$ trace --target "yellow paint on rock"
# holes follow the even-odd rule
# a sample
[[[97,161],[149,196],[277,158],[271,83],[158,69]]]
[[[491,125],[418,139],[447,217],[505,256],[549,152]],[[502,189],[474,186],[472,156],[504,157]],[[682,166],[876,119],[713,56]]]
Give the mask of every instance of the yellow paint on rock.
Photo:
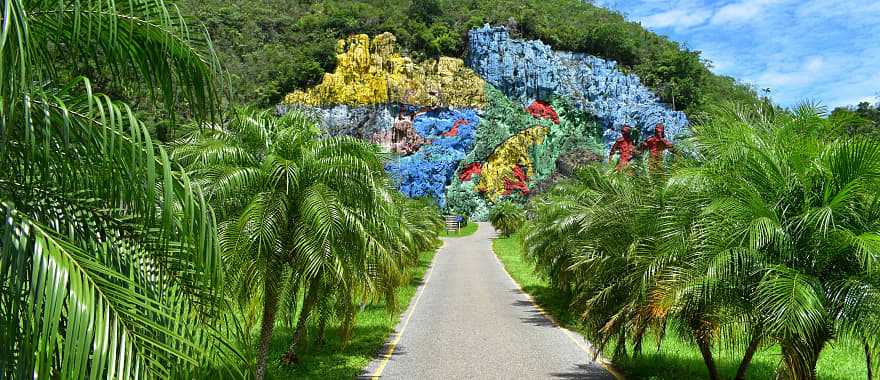
[[[505,179],[514,180],[513,168],[518,164],[526,168],[526,175],[531,178],[534,174],[533,167],[529,154],[529,147],[543,143],[544,138],[548,132],[548,128],[539,126],[522,131],[510,138],[498,147],[486,161],[482,168],[480,179],[477,189],[485,194],[488,199],[495,201],[505,193]]]
[[[431,106],[482,107],[485,102],[484,87],[485,82],[460,59],[445,57],[427,60],[421,63],[415,63],[408,57],[402,56],[398,51],[395,37],[390,33],[383,33],[371,39],[365,34],[354,35],[345,40],[339,40],[336,48],[337,66],[334,72],[325,74],[321,83],[305,91],[296,91],[287,95],[283,102],[287,104],[303,104],[316,106],[332,104],[367,105],[394,102]]]

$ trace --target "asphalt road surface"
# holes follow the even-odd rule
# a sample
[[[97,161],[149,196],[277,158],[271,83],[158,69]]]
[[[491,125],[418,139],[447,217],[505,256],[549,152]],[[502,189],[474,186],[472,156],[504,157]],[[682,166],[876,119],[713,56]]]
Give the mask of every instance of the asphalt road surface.
[[[491,241],[496,234],[489,224],[481,223],[477,232],[469,237],[446,239],[426,277],[426,281],[418,291],[379,358],[372,362],[362,377],[371,378],[378,374],[384,379],[615,379],[601,364],[592,361],[589,343],[576,334],[556,326],[538,310],[507,274],[492,252]],[[384,356],[389,349],[393,351],[388,360]]]

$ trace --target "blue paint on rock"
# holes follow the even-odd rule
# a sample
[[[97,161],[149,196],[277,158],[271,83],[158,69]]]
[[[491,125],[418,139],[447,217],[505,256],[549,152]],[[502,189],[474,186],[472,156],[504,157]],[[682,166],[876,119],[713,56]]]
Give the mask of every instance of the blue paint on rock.
[[[625,74],[618,69],[616,63],[586,54],[552,50],[550,46],[538,41],[527,41],[511,39],[505,27],[491,27],[487,25],[470,31],[468,65],[484,79],[511,98],[520,100],[525,106],[535,99],[547,100],[555,96],[563,96],[572,100],[576,106],[594,114],[604,124],[617,130],[625,124],[639,127],[643,136],[651,136],[656,123],[665,123],[667,135],[672,139],[687,132],[688,121],[684,113],[670,110],[633,74]]]
[[[394,159],[386,165],[386,169],[396,181],[401,192],[410,197],[420,197],[429,196],[435,199],[442,208],[446,206],[446,187],[450,182],[460,162],[474,146],[474,139],[480,120],[475,109],[436,109],[424,113],[418,114],[413,121],[413,127],[419,134],[430,142],[411,155]],[[458,123],[455,135],[446,136],[453,128]]]

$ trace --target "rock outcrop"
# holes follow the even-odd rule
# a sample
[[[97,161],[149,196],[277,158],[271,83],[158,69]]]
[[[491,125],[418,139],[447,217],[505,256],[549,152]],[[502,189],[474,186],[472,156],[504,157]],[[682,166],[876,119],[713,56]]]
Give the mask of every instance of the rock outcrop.
[[[523,194],[528,194],[528,179],[534,175],[532,159],[530,155],[531,148],[542,143],[548,132],[548,128],[539,126],[520,132],[501,144],[482,166],[479,183],[476,189],[492,201],[496,201],[499,197],[510,194],[516,190]]]
[[[459,163],[473,147],[476,130],[480,124],[480,119],[475,111],[470,109],[455,110],[445,109],[436,109],[417,113],[412,120],[412,129],[426,143],[411,154],[394,159],[386,165],[386,169],[397,182],[400,190],[409,197],[431,196],[443,207],[446,205],[446,187],[455,173]]]
[[[393,34],[383,33],[371,39],[365,35],[356,35],[340,41],[337,48],[337,68],[312,89],[290,93],[278,108],[279,114],[295,108],[313,116],[329,134],[352,136],[374,142],[391,154],[385,168],[395,180],[400,191],[409,197],[431,197],[450,212],[470,215],[475,220],[485,220],[493,203],[501,199],[523,200],[570,174],[577,167],[602,157],[603,144],[616,139],[621,125],[626,124],[641,128],[643,137],[649,137],[655,123],[664,123],[669,136],[673,137],[685,130],[688,121],[682,113],[669,110],[635,76],[621,72],[613,62],[583,54],[555,51],[539,41],[512,40],[505,29],[486,26],[470,31],[468,66],[460,59],[443,57],[418,63],[399,53]]]
[[[486,81],[512,98],[520,100],[524,106],[535,100],[547,100],[557,97],[568,97],[576,106],[593,114],[606,125],[617,130],[625,124],[640,128],[647,137],[656,123],[666,124],[667,135],[673,138],[686,130],[688,122],[684,113],[668,110],[648,88],[642,85],[637,75],[621,73],[615,62],[584,54],[552,50],[550,46],[538,41],[527,41],[512,39],[505,28],[487,26],[470,31],[468,65]]]
[[[338,42],[336,53],[337,66],[334,72],[325,74],[321,83],[306,91],[295,91],[284,98],[284,104],[300,104],[318,106],[343,104],[350,105],[367,105],[389,103],[396,103],[432,106],[478,107],[484,104],[484,81],[465,65],[461,59],[446,57],[416,63],[398,52],[395,37],[389,33],[383,33],[371,39],[365,34],[355,35]]]

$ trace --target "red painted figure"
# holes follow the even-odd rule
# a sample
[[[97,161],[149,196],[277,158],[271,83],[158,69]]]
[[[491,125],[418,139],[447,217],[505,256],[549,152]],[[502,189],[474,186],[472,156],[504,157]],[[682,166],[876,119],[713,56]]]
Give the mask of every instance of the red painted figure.
[[[659,123],[655,127],[655,131],[654,135],[643,142],[639,147],[639,154],[643,153],[646,149],[650,152],[649,163],[649,168],[652,170],[660,169],[662,166],[664,151],[674,149],[673,145],[665,136],[663,124]]]
[[[614,170],[620,171],[624,168],[629,165],[630,160],[633,158],[636,148],[633,140],[631,136],[631,129],[628,125],[624,125],[621,131],[622,136],[616,140],[611,149],[609,156],[609,163],[611,163],[615,153],[619,153],[620,155],[618,162]]]
[[[546,119],[551,120],[555,124],[559,124],[560,122],[558,115],[551,105],[543,101],[539,100],[535,100],[532,104],[527,107],[527,112],[536,118],[542,119]]]
[[[465,168],[459,175],[460,181],[467,181],[471,180],[474,175],[481,175],[481,164],[478,162],[474,162]]]
[[[464,119],[458,119],[458,120],[454,122],[453,126],[451,127],[449,131],[442,133],[441,136],[446,137],[452,137],[457,136],[459,127],[463,125],[465,125],[469,124],[468,120]]]
[[[508,178],[504,179],[504,184],[505,190],[503,194],[508,195],[515,191],[520,191],[524,195],[528,195],[529,191],[527,183],[526,183],[528,179],[525,171],[521,165],[517,164],[513,168],[512,172],[514,179]]]

